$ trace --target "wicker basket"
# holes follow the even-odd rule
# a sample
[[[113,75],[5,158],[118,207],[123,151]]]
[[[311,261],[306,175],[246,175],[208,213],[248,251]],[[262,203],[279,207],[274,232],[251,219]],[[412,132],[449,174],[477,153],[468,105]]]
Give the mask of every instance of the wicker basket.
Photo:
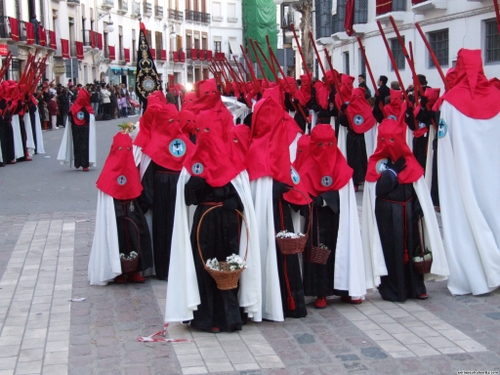
[[[276,237],[276,241],[280,252],[284,255],[289,255],[298,254],[304,252],[305,247],[307,242],[310,225],[310,221],[309,219],[308,227],[306,232],[303,236],[295,238],[286,238]],[[304,193],[299,190],[294,188],[296,190],[305,197],[307,202],[307,197]],[[309,204],[310,219],[312,215],[311,205]]]
[[[132,259],[121,259],[121,264],[122,274],[124,274],[136,271],[138,267],[139,260],[139,256],[136,257]]]
[[[311,246],[309,252],[308,261],[312,263],[324,265],[326,264],[331,253],[331,252],[332,251],[327,248],[322,247],[318,246]]]
[[[425,252],[421,252],[419,256],[420,257],[424,258],[425,255],[431,255],[431,258],[427,260],[424,260],[420,262],[416,262],[414,257],[412,262],[413,264],[414,270],[419,274],[425,274],[430,273],[432,262],[433,261],[431,252],[426,249],[426,251]]]
[[[140,249],[140,232],[137,226],[134,221],[129,218],[125,217],[124,216],[124,220],[128,220],[131,224],[132,223],[135,228],[137,232],[138,238],[139,238],[137,246],[138,246],[137,251],[137,255],[135,258],[131,259],[120,259],[121,264],[122,274],[126,274],[128,273],[135,272],[137,269],[139,265]]]
[[[221,205],[216,205],[205,211],[201,217],[197,227],[196,238],[199,255],[205,269],[214,279],[219,290],[229,290],[237,288],[238,284],[239,278],[244,269],[240,269],[232,271],[229,268],[229,264],[225,261],[219,261],[219,266],[220,270],[215,270],[207,266],[202,254],[199,238],[201,225],[205,215],[214,209],[221,207]],[[241,211],[235,210],[244,221],[247,235],[247,241],[244,259],[246,261],[248,250],[249,233],[247,223]]]

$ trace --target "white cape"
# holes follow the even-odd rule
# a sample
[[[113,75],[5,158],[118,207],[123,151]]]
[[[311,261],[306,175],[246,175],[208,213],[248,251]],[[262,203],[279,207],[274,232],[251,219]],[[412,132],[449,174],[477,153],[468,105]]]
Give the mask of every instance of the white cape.
[[[441,107],[441,118],[439,123],[438,170],[439,193],[444,241],[451,272],[448,287],[452,294],[459,295],[471,293],[475,295],[487,293],[500,286],[500,216],[498,212],[498,193],[500,189],[500,179],[496,174],[500,167],[500,149],[497,144],[500,137],[500,113],[488,120],[479,120],[467,117],[445,100]]]
[[[43,138],[42,127],[40,118],[38,110],[38,106],[35,111],[35,124],[36,144],[36,150],[37,154],[45,154]]]
[[[365,186],[363,196],[362,219],[362,232],[367,288],[371,289],[377,287],[380,283],[380,277],[387,275],[387,271],[375,214],[375,203],[376,199],[375,188],[376,183],[372,182],[365,182]],[[412,184],[414,188],[424,214],[424,218],[422,220],[424,224],[424,235],[426,245],[432,253],[433,261],[431,269],[431,273],[423,275],[425,280],[445,280],[449,274],[449,270],[437,221],[428,189],[423,176]]]
[[[189,219],[189,211],[185,203],[185,185],[191,176],[184,167],[178,180],[172,243],[172,248],[169,272],[169,280],[167,286],[165,317],[165,322],[175,322],[193,319],[193,311],[197,310],[200,300],[194,261],[190,238],[190,232],[192,224]],[[250,318],[257,322],[262,320],[261,312],[262,308],[261,281],[259,242],[256,217],[253,208],[247,172],[243,171],[231,181],[237,192],[243,204],[244,209],[243,213],[249,228],[247,267],[240,276],[238,297],[240,306],[244,308]],[[247,244],[247,238],[246,231],[242,229],[240,241],[240,256],[244,256]]]
[[[21,158],[25,156],[23,146],[22,136],[21,132],[19,116],[18,114],[12,116],[11,122],[13,131],[13,136],[15,159]]]
[[[64,132],[57,157],[57,160],[62,164],[67,164],[71,166],[74,159],[73,149],[72,128],[71,122],[68,120],[66,123]],[[96,166],[96,130],[95,119],[94,114],[90,114],[89,129],[89,166]]]
[[[95,230],[93,242],[89,259],[88,270],[88,279],[91,285],[105,285],[121,274],[121,264],[119,254],[119,250],[118,235],[116,223],[116,217],[113,198],[99,189],[98,194],[96,214]]]
[[[352,179],[350,179],[348,184],[339,190],[340,206],[340,211],[338,235],[335,258],[334,281],[334,288],[340,290],[347,290],[350,297],[360,297],[366,295],[365,266],[363,259],[364,258],[359,222],[357,204]]]
[[[29,157],[33,156],[35,148],[35,146],[32,127],[31,124],[31,120],[29,112],[25,112],[23,119],[25,129],[26,137],[26,144],[27,152]]]

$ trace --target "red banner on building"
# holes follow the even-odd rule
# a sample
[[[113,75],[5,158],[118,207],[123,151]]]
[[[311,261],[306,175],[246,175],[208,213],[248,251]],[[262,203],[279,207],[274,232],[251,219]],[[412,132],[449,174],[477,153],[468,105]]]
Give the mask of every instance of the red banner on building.
[[[379,15],[387,13],[392,11],[392,5],[393,1],[391,0],[376,0],[376,15]]]
[[[61,39],[60,42],[61,40],[62,57],[68,59],[70,58],[69,49],[69,40],[65,39]]]
[[[76,56],[78,60],[82,60],[84,59],[83,42],[81,41],[77,41],[75,42],[76,48]]]
[[[57,48],[56,35],[55,31],[49,30],[50,45],[48,46],[52,49],[56,50]]]
[[[108,46],[109,54],[109,59],[111,60],[115,60],[116,58],[115,51],[115,47],[113,46]]]
[[[34,26],[33,24],[29,22],[25,22],[26,32],[26,40],[27,44],[31,45],[34,44],[35,41]]]
[[[19,35],[19,24],[17,19],[16,18],[8,17],[9,19],[10,28],[11,32],[11,39],[15,41],[19,41],[20,40]]]
[[[0,44],[0,56],[8,56],[9,53],[8,46],[7,44]]]
[[[208,61],[212,61],[212,56],[213,58],[212,52],[211,50],[207,50],[206,52],[206,56]]]
[[[347,0],[346,7],[346,13],[344,23],[344,27],[346,32],[348,36],[352,36],[354,32],[353,28],[355,7],[354,0]]]
[[[162,49],[160,55],[161,55],[161,59],[162,61],[166,61],[167,59],[167,54],[166,50]]]
[[[124,48],[124,59],[126,63],[130,62],[130,49],[128,48]]]
[[[156,60],[156,50],[152,48],[150,48],[150,51],[153,59]]]
[[[47,46],[47,38],[46,31],[44,27],[39,25],[39,45],[42,46]]]
[[[98,44],[97,45],[99,50],[103,50],[103,38],[102,33],[97,33],[97,40]]]

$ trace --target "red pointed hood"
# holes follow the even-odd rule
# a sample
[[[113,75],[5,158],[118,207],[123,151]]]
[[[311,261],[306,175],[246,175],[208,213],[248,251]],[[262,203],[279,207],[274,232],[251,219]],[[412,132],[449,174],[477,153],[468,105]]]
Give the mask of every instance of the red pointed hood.
[[[158,114],[166,103],[166,99],[162,91],[155,91],[148,96],[148,103],[147,108],[140,119],[140,126],[139,131],[134,141],[134,144],[142,148],[146,145],[150,137],[150,130],[157,117]]]
[[[90,115],[94,113],[93,109],[90,104],[90,95],[86,89],[80,89],[77,96],[75,103],[71,106],[70,111],[73,116],[73,120],[76,125],[81,125],[85,124],[85,118],[81,112],[84,107]]]
[[[417,181],[423,174],[423,169],[415,158],[412,152],[409,148],[406,142],[406,126],[403,126],[395,120],[391,118],[387,118],[382,121],[378,128],[377,146],[373,155],[369,158],[366,177],[366,181],[372,182],[376,182],[384,170],[386,170],[386,163],[388,158],[395,163],[399,158],[404,157],[406,161],[406,167],[402,172],[398,174],[398,179],[399,183],[411,183]]]
[[[348,118],[354,132],[358,134],[362,134],[366,132],[376,125],[377,122],[372,113],[372,108],[366,99],[364,89],[360,88],[357,88],[352,91],[352,94],[349,105],[346,110]]]
[[[493,86],[488,80],[484,74],[481,55],[481,50],[475,50],[461,49],[458,53],[457,63],[455,68],[456,72],[455,86],[444,95],[444,100],[446,100],[466,116],[475,119],[489,119],[500,113],[500,91]]]
[[[116,199],[125,200],[129,200],[137,198],[141,193],[143,189],[140,179],[140,174],[135,162],[133,152],[131,135],[120,132],[114,136],[110,151],[104,165],[101,173],[96,183],[97,188]]]
[[[151,134],[150,138],[144,147],[143,152],[147,155],[157,164],[167,169],[177,171],[181,170],[185,159],[193,152],[194,146],[188,138],[183,133],[180,125],[179,114],[176,108],[173,104],[166,104],[158,113],[151,129]]]
[[[303,145],[301,136],[298,149],[303,155],[297,154],[297,158],[294,164],[306,187],[309,194],[317,196],[324,192],[338,190],[347,184],[353,173],[353,169],[349,167],[345,158],[342,154],[338,147],[334,129],[328,124],[314,126],[311,136],[306,138],[303,142],[309,141],[309,145]]]

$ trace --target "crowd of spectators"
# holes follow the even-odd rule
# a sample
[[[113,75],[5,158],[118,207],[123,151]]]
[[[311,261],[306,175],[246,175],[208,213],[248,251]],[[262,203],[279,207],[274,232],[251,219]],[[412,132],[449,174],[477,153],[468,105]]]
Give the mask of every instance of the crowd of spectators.
[[[96,82],[85,85],[79,84],[75,85],[69,80],[67,86],[46,82],[37,89],[44,92],[38,96],[38,107],[43,130],[54,130],[65,126],[70,108],[76,99],[79,90],[85,89],[89,92],[91,99],[91,105],[94,110],[96,120],[109,120],[132,115],[138,114],[140,106],[135,93],[133,87],[128,87],[124,84],[115,85]]]

